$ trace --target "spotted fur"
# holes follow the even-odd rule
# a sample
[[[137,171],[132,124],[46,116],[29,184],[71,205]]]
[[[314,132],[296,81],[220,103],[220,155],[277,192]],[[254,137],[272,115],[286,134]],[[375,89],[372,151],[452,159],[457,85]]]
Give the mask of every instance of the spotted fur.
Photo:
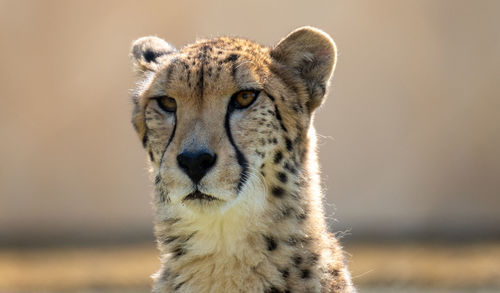
[[[154,276],[153,292],[354,292],[339,243],[327,230],[321,200],[316,152],[316,135],[311,124],[314,111],[324,100],[328,83],[333,71],[336,57],[334,43],[328,35],[316,28],[304,27],[293,32],[271,49],[244,39],[223,37],[209,40],[202,40],[178,50],[157,37],[143,37],[134,43],[131,54],[138,82],[132,97],[134,105],[132,122],[148,154],[155,185],[155,231],[161,256],[161,268]],[[181,152],[199,149],[209,150],[218,156],[215,164],[196,185],[179,166],[176,158]],[[248,108],[241,109],[233,105],[234,94],[242,90],[252,90],[260,94]],[[173,97],[177,103],[176,112],[165,112],[156,99],[163,96]],[[188,196],[197,190],[207,196],[194,198]]]

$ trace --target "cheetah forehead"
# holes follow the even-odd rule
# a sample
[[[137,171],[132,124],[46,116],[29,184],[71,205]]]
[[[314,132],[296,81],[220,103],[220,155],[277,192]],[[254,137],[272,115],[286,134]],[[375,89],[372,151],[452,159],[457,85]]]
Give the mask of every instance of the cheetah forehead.
[[[183,68],[188,72],[198,69],[198,81],[187,82],[188,88],[201,87],[207,83],[227,84],[228,80],[213,78],[210,82],[210,77],[217,76],[217,71],[228,70],[232,73],[233,80],[237,82],[244,82],[252,79],[264,86],[273,87],[275,91],[281,91],[280,87],[275,84],[271,85],[274,78],[280,80],[282,87],[292,91],[292,93],[307,99],[308,106],[311,111],[321,104],[327,84],[333,72],[336,58],[336,49],[332,39],[321,30],[309,27],[302,27],[291,33],[271,48],[263,46],[251,41],[240,38],[221,37],[213,39],[202,40],[178,50],[163,40],[157,37],[144,37],[135,41],[132,47],[131,55],[135,71],[141,81],[151,79],[152,75],[161,77],[168,82],[172,78],[171,74]],[[141,82],[138,87],[144,87],[145,83]],[[187,79],[193,78],[190,73]],[[240,76],[234,77],[240,71]]]
[[[184,98],[196,98],[200,100],[230,95],[240,89],[262,89],[269,74],[270,55],[269,48],[263,47],[258,44],[239,38],[218,38],[216,39],[199,41],[192,45],[187,46],[165,58],[160,60],[157,80],[159,85],[155,90],[161,92],[168,87],[169,95],[180,96]]]

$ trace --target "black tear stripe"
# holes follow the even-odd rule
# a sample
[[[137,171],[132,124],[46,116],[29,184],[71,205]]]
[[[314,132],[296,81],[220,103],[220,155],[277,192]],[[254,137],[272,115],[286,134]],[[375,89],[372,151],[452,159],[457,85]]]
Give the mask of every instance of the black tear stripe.
[[[241,190],[241,188],[246,181],[248,176],[248,162],[244,155],[239,149],[235,143],[231,133],[230,124],[230,118],[232,113],[235,109],[230,99],[228,106],[224,124],[227,135],[231,144],[235,150],[238,163],[240,165],[241,169],[239,182],[237,188],[238,194]]]
[[[160,169],[164,158],[164,156],[166,152],[168,147],[173,139],[174,136],[176,131],[177,121],[177,115],[174,111],[173,116],[174,114],[174,127],[171,135],[162,153],[161,158],[159,163]]]

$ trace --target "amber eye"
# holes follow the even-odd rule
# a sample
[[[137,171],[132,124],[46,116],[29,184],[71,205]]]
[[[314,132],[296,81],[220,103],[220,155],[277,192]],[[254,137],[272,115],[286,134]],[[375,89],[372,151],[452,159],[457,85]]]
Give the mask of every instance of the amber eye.
[[[258,95],[258,91],[250,91],[244,90],[246,91],[241,91],[235,94],[234,98],[235,107],[238,108],[245,108],[252,104],[252,102],[256,99]]]
[[[173,98],[167,96],[164,96],[155,98],[157,101],[159,107],[163,110],[167,112],[175,112],[177,108],[176,100]]]

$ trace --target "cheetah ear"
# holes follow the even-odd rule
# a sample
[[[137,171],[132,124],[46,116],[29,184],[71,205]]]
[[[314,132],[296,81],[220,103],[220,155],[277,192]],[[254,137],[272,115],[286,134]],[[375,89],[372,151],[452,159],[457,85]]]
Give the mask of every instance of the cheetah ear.
[[[145,71],[156,71],[162,57],[176,51],[176,49],[172,46],[162,39],[154,36],[149,36],[140,38],[133,42],[131,51],[130,55],[134,66],[134,70],[138,75],[142,75]]]
[[[325,95],[328,82],[332,75],[335,66],[336,58],[336,50],[335,43],[329,35],[318,29],[311,27],[301,27],[291,33],[279,42],[271,51],[271,57],[275,59],[278,63],[285,67],[288,72],[304,81],[308,91],[309,99],[307,103],[310,113],[323,102]]]

